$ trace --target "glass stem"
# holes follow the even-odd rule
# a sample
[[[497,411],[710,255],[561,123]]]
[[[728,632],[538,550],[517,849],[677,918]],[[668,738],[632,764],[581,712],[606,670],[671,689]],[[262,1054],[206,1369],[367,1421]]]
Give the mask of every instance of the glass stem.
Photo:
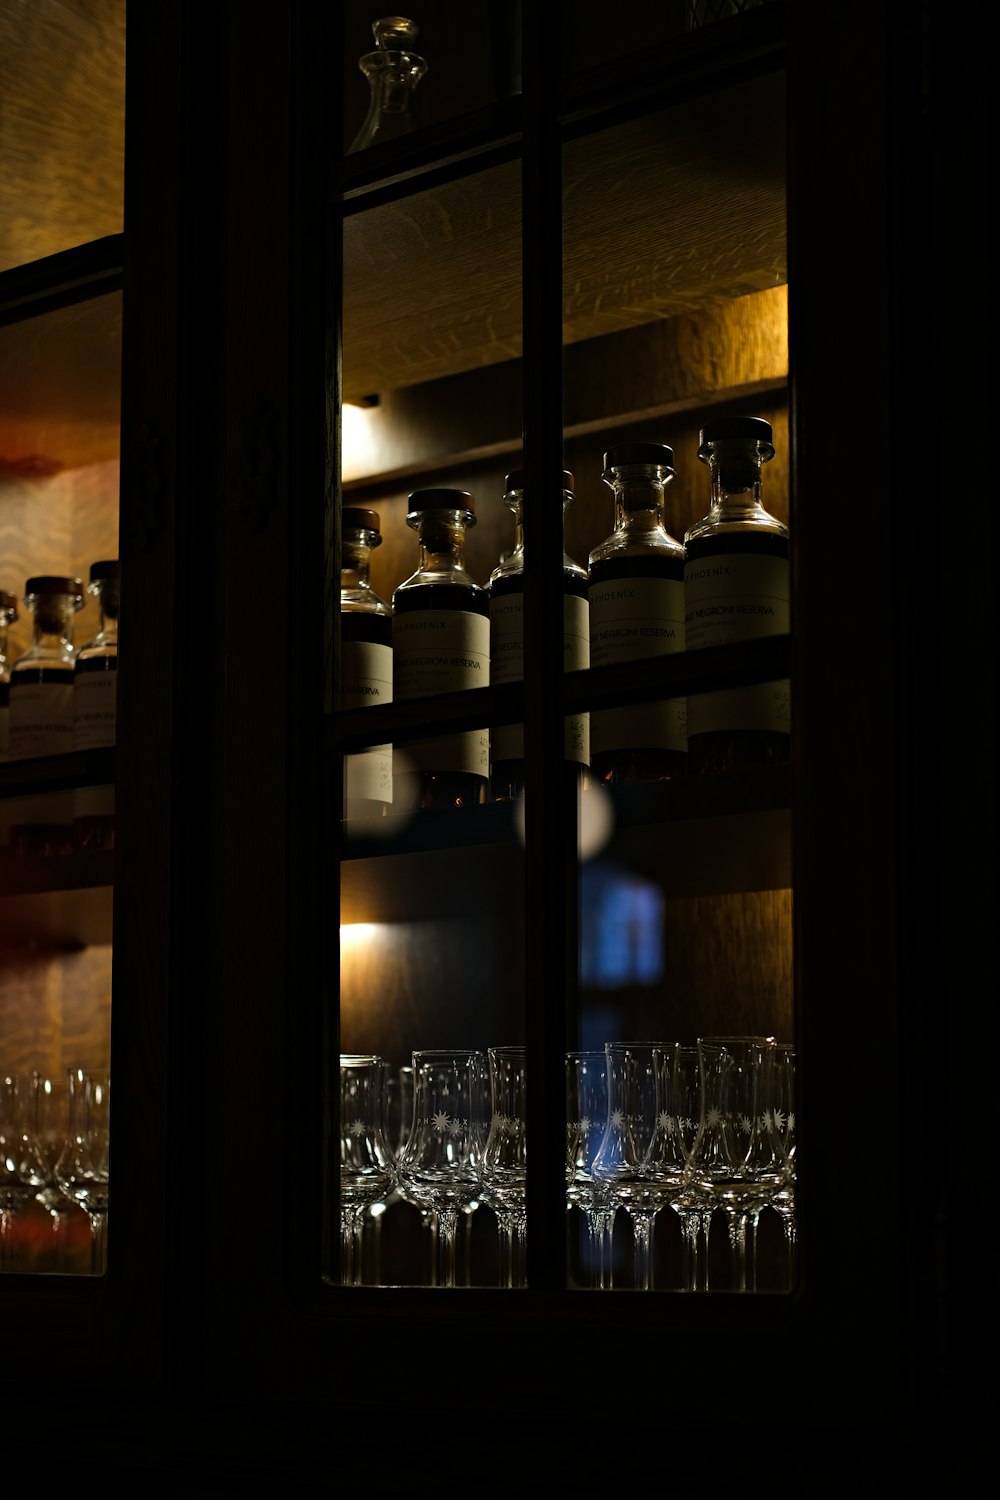
[[[448,1288],[454,1288],[456,1284],[456,1247],[458,1210],[438,1211],[437,1220],[438,1273],[435,1284]]]
[[[647,1291],[651,1289],[651,1256],[652,1250],[653,1216],[647,1213],[633,1212],[635,1270],[635,1289]]]
[[[105,1268],[106,1251],[107,1217],[106,1212],[90,1214],[91,1242],[91,1271],[93,1275],[103,1275]]]

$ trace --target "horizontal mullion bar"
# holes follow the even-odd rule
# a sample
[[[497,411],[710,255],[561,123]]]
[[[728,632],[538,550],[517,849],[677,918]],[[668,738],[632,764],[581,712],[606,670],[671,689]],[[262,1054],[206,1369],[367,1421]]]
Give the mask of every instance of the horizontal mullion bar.
[[[0,800],[11,800],[18,797],[113,783],[116,776],[116,747],[96,749],[0,763]]]
[[[5,324],[23,320],[41,313],[121,289],[124,275],[124,234],[118,234],[85,244],[0,273],[0,323]]]
[[[620,705],[625,702],[646,702],[665,696],[692,695],[741,685],[779,680],[790,675],[790,636],[778,635],[748,642],[715,646],[564,674],[552,689],[559,694],[564,715]],[[329,717],[327,731],[328,749],[347,753],[388,740],[407,741],[490,726],[520,722],[525,712],[522,681],[338,712]]]

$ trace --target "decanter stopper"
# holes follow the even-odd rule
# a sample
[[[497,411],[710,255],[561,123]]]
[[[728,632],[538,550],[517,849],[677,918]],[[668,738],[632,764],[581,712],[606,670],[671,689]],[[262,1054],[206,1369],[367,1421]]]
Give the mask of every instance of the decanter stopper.
[[[358,66],[369,81],[370,97],[368,112],[361,128],[349,149],[349,154],[406,134],[416,128],[415,88],[428,69],[427,61],[411,49],[418,34],[418,26],[406,17],[390,16],[373,21],[372,28],[377,50],[361,55]]]

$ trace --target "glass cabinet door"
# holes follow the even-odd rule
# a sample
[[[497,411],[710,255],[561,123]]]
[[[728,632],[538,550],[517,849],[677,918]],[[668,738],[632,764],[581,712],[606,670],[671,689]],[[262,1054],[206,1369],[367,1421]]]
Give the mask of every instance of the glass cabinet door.
[[[124,4],[0,6],[3,109],[0,154],[4,207],[0,244],[0,523],[3,539],[2,748],[0,818],[0,1029],[2,1268],[6,1274],[104,1275],[108,1203],[113,895],[115,832],[114,760],[117,665],[124,131]]]
[[[685,648],[684,536],[711,508],[711,472],[698,458],[702,422],[751,418],[772,438],[764,494],[774,534],[787,538],[790,504],[785,217],[784,75],[776,27],[765,14],[720,27],[672,12],[657,17],[649,57],[599,63],[592,16],[524,20],[524,57],[504,90],[486,30],[456,76],[446,37],[439,69],[433,55],[435,9],[426,28],[362,57],[359,70],[395,69],[418,106],[437,98],[435,131],[460,145],[427,161],[431,128],[415,120],[395,141],[352,142],[340,168],[338,294],[342,311],[339,517],[340,609],[333,621],[331,813],[343,846],[338,1016],[329,1101],[339,1120],[341,1163],[330,1157],[329,1278],[339,1286],[466,1285],[494,1289],[688,1290],[685,1249],[698,1254],[697,1289],[789,1292],[795,1284],[792,1176],[786,1131],[795,1096],[764,1094],[794,1057],[788,725],[788,596],[758,606],[768,628],[711,633],[703,660]],[[694,1061],[685,1140],[670,1140],[687,1183],[700,1119],[698,1040],[723,1037],[736,1089],[738,1039],[759,1038],[760,1158],[769,1150],[769,1179],[744,1216],[724,1202],[682,1212],[639,1149],[641,1125],[607,1089],[614,1047],[641,1045],[648,1066],[650,1125],[673,1114],[666,1091],[678,1047]],[[781,749],[688,774],[684,700],[740,679],[783,703]],[[635,546],[622,531],[616,460],[632,458],[648,481],[651,455],[661,457],[659,552],[643,599],[643,519]],[[444,1052],[479,1072],[479,1121],[442,1104]],[[448,98],[474,76],[493,130],[480,138],[448,118]],[[481,786],[460,788],[449,772],[482,749]],[[578,1142],[576,1068],[587,1088],[586,1148]],[[745,1153],[734,1108],[728,1143],[734,1174]],[[615,1157],[627,1114],[634,1182]],[[377,1121],[360,1107],[371,1089],[383,1101]],[[386,666],[371,676],[378,640]],[[370,795],[382,756],[383,791]]]

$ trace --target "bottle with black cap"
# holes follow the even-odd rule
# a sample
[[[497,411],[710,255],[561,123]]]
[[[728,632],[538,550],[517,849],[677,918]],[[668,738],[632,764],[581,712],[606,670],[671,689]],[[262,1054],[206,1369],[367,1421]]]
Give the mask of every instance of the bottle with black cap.
[[[345,507],[341,515],[341,562],[340,585],[341,644],[340,707],[349,710],[393,701],[392,621],[390,605],[373,589],[370,578],[371,552],[382,543],[380,516],[373,508]],[[393,799],[392,746],[382,743],[344,758],[343,816],[350,822],[386,817]]]
[[[419,537],[419,568],[392,593],[394,700],[433,696],[490,685],[489,591],[475,582],[465,567],[465,536],[476,521],[473,496],[464,490],[431,487],[410,494],[407,523]],[[410,741],[394,763],[394,806],[429,810],[464,809],[486,802],[489,776],[489,732],[486,728]]]
[[[675,474],[671,447],[653,442],[630,442],[614,446],[605,453],[603,479],[614,495],[614,530],[589,556],[590,660],[594,668],[684,651],[684,549],[665,526],[665,490]],[[681,697],[595,711],[591,715],[591,763],[595,781],[606,786],[672,780],[686,773],[686,701]]]
[[[27,579],[24,603],[32,617],[32,643],[11,667],[9,722],[9,760],[17,760],[70,753],[73,749],[75,647],[73,643],[74,617],[84,604],[82,580],[66,576],[42,575]],[[73,852],[73,792],[61,792],[29,798],[17,808],[11,830],[11,847],[17,853],[32,855],[61,855]]]
[[[117,676],[120,587],[118,559],[107,559],[94,562],[90,568],[88,590],[98,601],[99,627],[95,635],[77,650],[74,669],[74,749],[80,751],[114,746],[116,742]],[[113,785],[80,787],[74,795],[74,843],[78,850],[113,850],[115,840],[115,797]]]
[[[765,510],[762,501],[762,466],[775,456],[771,424],[764,419],[733,415],[710,420],[701,428],[698,458],[711,469],[711,504],[708,513],[685,532],[685,608],[687,647],[693,650],[713,645],[738,643],[790,630],[789,528]],[[713,773],[788,762],[790,745],[790,694],[787,680],[690,695],[688,709],[688,743],[692,774]]]
[[[504,502],[515,518],[514,547],[493,570],[489,581],[490,603],[490,682],[495,684],[523,679],[524,651],[524,473],[519,470],[506,475]],[[586,569],[563,553],[562,573],[564,636],[563,662],[568,672],[589,667],[589,631]],[[523,724],[495,726],[491,734],[490,790],[493,801],[513,800],[523,795],[525,777]],[[589,714],[567,716],[565,728],[565,759],[577,784],[584,785],[589,773]],[[564,513],[574,497],[574,475],[565,469],[560,503]]]

